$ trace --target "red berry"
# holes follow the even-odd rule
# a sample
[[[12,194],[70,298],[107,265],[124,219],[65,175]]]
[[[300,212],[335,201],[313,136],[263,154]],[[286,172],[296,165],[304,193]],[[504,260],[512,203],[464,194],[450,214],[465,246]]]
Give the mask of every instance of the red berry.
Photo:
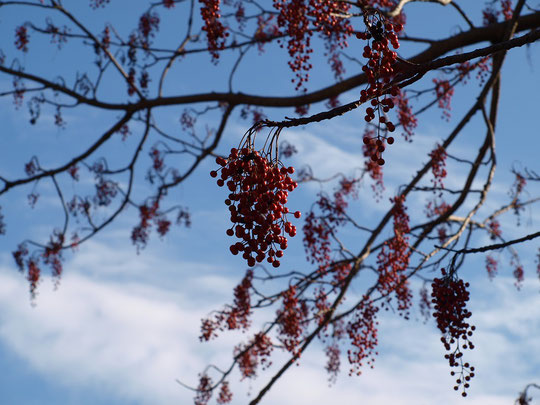
[[[300,211],[296,211],[294,214],[294,217],[298,219],[299,218],[301,217],[301,213]]]

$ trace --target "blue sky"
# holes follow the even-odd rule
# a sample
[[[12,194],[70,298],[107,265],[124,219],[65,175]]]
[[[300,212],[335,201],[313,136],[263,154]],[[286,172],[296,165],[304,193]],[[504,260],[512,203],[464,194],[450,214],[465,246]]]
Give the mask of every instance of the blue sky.
[[[127,210],[112,226],[67,258],[64,275],[57,290],[48,277],[40,286],[35,308],[30,305],[27,281],[16,271],[10,252],[24,238],[47,240],[53,221],[62,217],[50,185],[39,184],[40,202],[33,211],[26,207],[26,196],[32,188],[16,190],[0,200],[9,230],[0,240],[0,363],[6,371],[0,381],[1,404],[158,404],[189,403],[193,394],[176,383],[176,379],[195,385],[197,374],[209,363],[228,365],[234,345],[246,336],[230,333],[209,344],[198,343],[200,319],[231,300],[232,290],[246,271],[240,258],[229,255],[225,232],[228,222],[224,191],[216,186],[207,173],[216,166],[209,160],[167,198],[191,209],[192,228],[174,228],[162,241],[155,235],[147,248],[138,255],[128,236],[138,217],[134,209]],[[471,282],[473,320],[477,327],[474,341],[477,349],[467,354],[478,371],[466,400],[455,394],[436,327],[430,322],[424,325],[417,312],[409,322],[389,313],[381,317],[379,356],[373,370],[366,370],[361,377],[348,377],[346,365],[335,386],[328,386],[323,353],[318,343],[271,391],[263,404],[359,403],[380,404],[512,404],[519,390],[540,377],[540,283],[533,269],[538,243],[528,243],[519,249],[527,280],[518,293],[505,255],[497,279],[488,281],[481,256],[469,258],[460,275]],[[500,112],[497,128],[498,166],[489,200],[480,217],[508,201],[507,192],[513,180],[510,169],[520,165],[539,171],[537,156],[540,144],[537,121],[540,55],[537,45],[511,51],[503,71]],[[66,113],[67,129],[55,128],[51,112],[45,113],[36,127],[30,126],[26,109],[15,110],[10,100],[0,99],[3,132],[0,136],[0,173],[10,178],[23,175],[23,163],[37,153],[44,164],[57,164],[89,143],[96,132],[109,126],[116,116],[89,109]],[[446,136],[460,113],[468,109],[480,86],[473,81],[456,89],[451,123],[444,121],[437,109],[422,116],[412,145],[399,140],[387,151],[385,172],[386,192],[379,204],[371,197],[370,182],[364,183],[358,200],[351,204],[351,212],[367,227],[386,207],[400,184],[408,180],[438,140]],[[362,165],[360,110],[341,118],[282,133],[300,152],[290,160],[295,167],[311,164],[319,178],[341,171],[346,173]],[[254,50],[235,76],[233,89],[244,92],[285,95],[293,94],[283,50],[271,50],[260,56]],[[226,56],[216,68],[205,55],[199,55],[190,66],[183,62],[176,65],[166,86],[166,94],[227,90],[227,82],[220,72],[234,61]],[[70,43],[60,52],[34,37],[30,53],[21,57],[27,71],[43,71],[51,77],[67,71],[72,79],[74,66],[94,57]],[[100,31],[104,21],[118,21],[120,31],[136,24],[141,0],[130,9],[113,0],[107,8],[94,11],[80,2],[72,10],[94,29]],[[457,32],[459,20],[449,21],[442,29],[436,19],[448,11],[438,5],[412,3],[407,10],[413,36],[416,27],[438,39]],[[44,16],[18,13],[3,7],[0,12],[0,46],[8,56],[14,55],[12,22],[27,18],[44,20]],[[525,210],[520,228],[511,214],[501,219],[504,236],[511,238],[536,231],[540,222],[539,210]],[[471,157],[486,133],[479,116],[466,128],[466,137],[452,145],[451,154]],[[172,11],[160,11],[164,25],[158,37],[173,44],[184,34],[176,31],[185,10],[181,6]],[[231,379],[236,404],[246,403],[246,395],[255,393],[271,374],[262,371],[258,380],[239,382],[237,373]],[[320,186],[306,183],[292,193],[289,204],[292,209],[308,210]],[[231,121],[218,152],[226,153],[240,138],[250,124],[235,115]],[[292,240],[283,265],[287,269],[305,267],[301,234]],[[124,84],[111,72],[103,96],[114,100],[125,95]],[[160,114],[163,126],[177,132],[180,108],[166,108]],[[332,82],[323,58],[316,60],[312,83],[319,85]],[[135,140],[112,143],[107,152],[116,163]],[[449,166],[448,186],[462,184],[464,171],[457,166]],[[267,115],[275,120],[293,113],[269,109]],[[410,213],[422,211],[423,201],[419,198],[411,202]],[[148,190],[141,177],[137,180],[138,196]],[[0,75],[0,92],[9,88],[10,80]],[[344,230],[343,238],[353,244],[357,235]],[[399,50],[406,56],[414,53],[416,48],[406,45]],[[530,184],[530,196],[539,196],[539,185]],[[255,325],[265,322],[264,313],[255,314]],[[342,97],[342,103],[356,98],[356,91]],[[199,124],[212,126],[212,116]],[[479,9],[470,12],[479,23]],[[276,365],[285,360],[278,356],[273,360]],[[355,66],[350,64],[348,72],[353,75]],[[489,242],[481,236],[476,244]],[[362,293],[359,284],[352,293]],[[323,106],[312,106],[313,113]]]

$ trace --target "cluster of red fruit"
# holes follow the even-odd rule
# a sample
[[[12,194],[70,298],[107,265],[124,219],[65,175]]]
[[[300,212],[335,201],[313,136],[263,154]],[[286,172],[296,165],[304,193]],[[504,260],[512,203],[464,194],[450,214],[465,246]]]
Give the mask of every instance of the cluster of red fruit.
[[[206,31],[208,49],[212,57],[212,61],[216,63],[219,58],[219,54],[218,51],[224,49],[226,39],[229,35],[229,32],[227,32],[226,28],[221,21],[220,0],[199,0],[202,4],[200,11],[204,24],[201,30]]]
[[[222,188],[225,184],[231,192],[224,203],[229,206],[230,216],[233,226],[227,230],[227,235],[237,237],[240,241],[230,246],[230,250],[233,255],[243,252],[242,256],[247,262],[249,266],[254,266],[257,262],[261,262],[265,259],[275,267],[279,267],[281,262],[277,259],[282,257],[288,244],[285,233],[292,237],[296,235],[296,227],[286,220],[286,215],[290,212],[286,206],[288,194],[297,187],[297,183],[291,179],[290,174],[294,173],[294,167],[283,167],[279,161],[263,156],[251,147],[245,147],[239,150],[232,148],[228,160],[218,156],[216,163],[221,166],[220,170],[209,173],[213,177],[218,177],[218,171],[222,171],[216,183]],[[300,211],[295,211],[294,218],[300,218]]]
[[[460,369],[454,388],[457,392],[462,385],[463,388],[462,396],[467,396],[465,389],[469,388],[470,379],[474,377],[474,368],[468,362],[463,363],[461,349],[473,349],[475,345],[468,339],[472,336],[475,326],[468,323],[466,319],[471,317],[472,313],[466,309],[466,304],[469,299],[469,293],[467,290],[469,284],[446,273],[445,269],[442,269],[442,278],[435,278],[432,284],[432,294],[435,311],[433,315],[436,319],[438,328],[444,334],[440,339],[449,353],[444,356],[449,361],[450,367],[456,367]],[[456,371],[451,371],[452,376],[456,375]],[[455,349],[451,349],[455,344]]]
[[[393,24],[384,20],[375,13],[367,19],[368,32],[358,33],[357,38],[370,41],[364,48],[363,56],[368,59],[368,63],[362,68],[366,75],[368,83],[368,88],[361,91],[360,101],[364,103],[371,99],[371,106],[366,108],[365,122],[370,122],[378,116],[378,128],[384,125],[387,131],[392,133],[395,129],[395,125],[385,115],[396,105],[391,97],[382,97],[386,91],[385,87],[396,73],[395,64],[397,60],[397,53],[389,48],[390,43],[394,49],[399,49],[399,41],[396,33],[403,29],[402,24]],[[376,139],[376,147],[370,159],[382,166],[385,162],[381,154],[385,149],[384,138],[388,144],[394,143],[394,138],[381,136],[378,132]],[[392,87],[389,94],[396,98],[399,94],[398,87]],[[374,140],[369,137],[364,137],[364,142],[366,146]]]
[[[363,139],[363,142],[372,154],[370,155],[370,159],[374,162],[381,166],[385,164],[385,160],[382,157],[382,153],[386,150],[385,143],[389,145],[393,144],[395,140],[392,136],[385,138],[379,136],[375,137],[378,139],[371,138],[366,135]]]

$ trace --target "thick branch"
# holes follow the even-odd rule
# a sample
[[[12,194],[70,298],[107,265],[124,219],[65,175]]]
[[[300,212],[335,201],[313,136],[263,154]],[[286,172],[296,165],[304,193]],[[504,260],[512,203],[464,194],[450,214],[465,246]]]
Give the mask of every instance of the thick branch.
[[[249,105],[267,107],[291,107],[310,104],[324,101],[360,86],[366,83],[365,73],[359,74],[335,84],[313,92],[301,95],[284,97],[260,96],[241,93],[222,93],[216,92],[158,98],[142,100],[133,104],[129,103],[123,104],[106,103],[86,98],[73,91],[42,78],[12,69],[0,65],[0,71],[44,84],[52,89],[73,97],[79,102],[106,109],[112,109],[132,111],[161,106],[209,102],[225,102],[236,105]],[[487,41],[495,42],[503,37],[507,21],[485,27],[473,29],[445,39],[434,41],[428,49],[407,60],[414,64],[423,66],[417,70],[411,70],[408,64],[407,72],[425,72],[455,63],[460,63],[468,59],[458,55],[437,60],[438,65],[433,65],[429,62],[449,52],[468,46]],[[512,48],[532,42],[538,39],[539,34],[536,30],[531,37],[527,36],[521,37],[524,43],[514,42],[497,44],[492,47],[483,48],[476,53],[468,53],[468,58],[485,56],[491,53]],[[524,31],[540,27],[540,12],[518,18],[517,31]]]

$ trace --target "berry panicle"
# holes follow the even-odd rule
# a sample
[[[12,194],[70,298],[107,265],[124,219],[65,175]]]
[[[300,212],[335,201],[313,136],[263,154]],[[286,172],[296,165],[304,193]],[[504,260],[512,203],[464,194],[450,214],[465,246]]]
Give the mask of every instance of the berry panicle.
[[[294,167],[285,167],[277,158],[273,159],[270,152],[256,151],[248,135],[248,139],[239,149],[233,148],[228,158],[217,157],[216,162],[221,168],[211,171],[210,175],[217,179],[218,186],[222,187],[226,186],[230,192],[225,202],[229,208],[232,225],[226,232],[228,236],[235,237],[239,240],[230,246],[230,250],[233,255],[241,254],[250,267],[265,260],[276,268],[280,266],[280,260],[288,246],[287,236],[294,237],[297,232],[297,228],[288,221],[287,216],[290,212],[286,205],[288,198],[288,193],[293,191],[298,184],[289,177],[294,173]],[[301,213],[297,211],[292,214],[296,218],[300,218]]]
[[[365,14],[366,32],[357,33],[357,38],[368,41],[362,56],[368,60],[362,69],[366,75],[368,84],[366,89],[361,90],[360,100],[363,104],[370,100],[370,105],[366,109],[365,121],[369,123],[376,119],[377,135],[373,137],[363,137],[364,144],[368,145],[373,142],[375,143],[371,157],[374,162],[381,166],[385,164],[382,154],[385,149],[385,144],[390,145],[394,143],[394,138],[386,134],[395,131],[395,124],[388,119],[387,114],[396,104],[393,98],[399,95],[399,89],[394,86],[388,89],[391,80],[397,72],[395,65],[398,57],[396,52],[390,48],[390,44],[395,50],[400,47],[397,33],[403,29],[402,24],[393,24],[378,13]]]
[[[463,361],[463,354],[462,350],[470,349],[474,349],[474,344],[469,340],[476,328],[467,321],[473,315],[466,307],[469,300],[468,283],[458,278],[455,274],[449,273],[443,268],[441,278],[434,278],[432,285],[432,302],[434,305],[434,311],[433,315],[436,319],[437,325],[442,334],[441,341],[448,353],[444,356],[449,362],[450,368],[456,368],[458,371],[451,370],[450,375],[457,376],[455,388],[453,389],[457,391],[462,389],[462,397],[467,396],[466,390],[470,387],[470,381],[475,375],[475,368],[468,363]]]

